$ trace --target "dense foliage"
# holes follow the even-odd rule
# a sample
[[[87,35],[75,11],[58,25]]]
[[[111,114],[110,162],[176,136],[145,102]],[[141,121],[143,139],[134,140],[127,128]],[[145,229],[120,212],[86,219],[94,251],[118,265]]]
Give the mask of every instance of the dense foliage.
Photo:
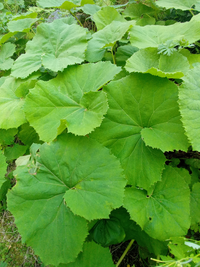
[[[121,259],[117,263],[113,262],[108,246],[129,240],[136,240],[139,246],[145,249],[145,254],[149,259],[149,266],[200,266],[200,244],[195,238],[200,228],[200,95],[200,59],[199,50],[200,30],[200,2],[195,0],[185,1],[181,0],[133,1],[122,3],[87,0],[41,0],[35,1],[11,0],[1,1],[0,70],[0,141],[1,147],[0,160],[0,197],[2,209],[8,208],[14,216],[16,224],[24,242],[31,247],[46,265],[64,267],[119,266]],[[150,261],[150,257],[158,259]]]

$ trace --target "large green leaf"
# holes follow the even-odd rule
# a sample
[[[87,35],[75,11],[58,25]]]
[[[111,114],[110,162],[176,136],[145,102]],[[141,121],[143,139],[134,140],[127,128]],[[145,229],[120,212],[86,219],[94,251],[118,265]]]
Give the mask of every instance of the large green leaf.
[[[56,265],[73,261],[82,248],[82,244],[87,234],[86,220],[74,214],[80,215],[90,220],[100,218],[109,218],[109,213],[114,209],[122,205],[123,200],[124,188],[126,181],[123,176],[121,167],[118,161],[114,156],[110,154],[110,151],[95,141],[87,138],[89,137],[76,137],[70,134],[66,134],[58,137],[57,141],[50,144],[44,144],[40,146],[39,151],[36,156],[36,162],[24,167],[18,167],[15,173],[17,181],[17,184],[8,196],[8,208],[15,217],[15,221],[24,242],[33,247],[35,251],[46,265],[51,264]]]
[[[152,237],[159,240],[163,241],[170,237],[177,236],[185,235],[190,225],[190,191],[188,186],[183,178],[183,173],[179,172],[179,168],[173,168],[168,166],[163,172],[162,181],[156,184],[151,195],[148,195],[145,190],[137,189],[133,187],[131,188],[127,188],[125,192],[124,207],[129,211],[131,218],[136,221],[144,231]],[[186,171],[184,175],[188,175]]]
[[[115,265],[113,264],[112,257],[110,253],[109,248],[103,248],[99,245],[98,245],[93,242],[89,242],[91,243],[85,243],[83,247],[83,252],[81,252],[75,262],[67,264],[68,265],[61,264],[57,267],[92,267],[96,266],[101,267],[99,266],[106,267],[114,267]]]
[[[200,149],[200,78],[199,74],[200,68],[200,64],[198,64],[183,77],[183,83],[179,88],[179,96],[180,112],[182,116],[182,121],[188,137],[193,147],[193,149],[199,151]]]
[[[13,128],[17,128],[21,125],[26,122],[26,120],[24,112],[22,108],[23,108],[24,104],[24,100],[17,97],[13,91],[10,87],[4,88],[0,87],[0,128],[6,129]]]
[[[162,44],[165,44],[168,40],[179,41],[184,40],[185,43],[188,44],[192,43],[200,39],[200,15],[195,15],[191,20],[191,21],[183,23],[176,23],[172,25],[167,26],[159,25],[148,25],[143,27],[141,26],[134,26],[130,31],[130,40],[132,45],[137,47],[141,49],[142,48],[153,47],[157,47]],[[193,29],[192,31],[190,30]]]
[[[6,180],[5,181],[5,176],[7,169],[6,159],[5,157],[2,153],[2,150],[0,153],[0,190],[2,185]]]
[[[61,73],[54,79],[47,82],[39,81],[34,89],[33,88],[26,98],[24,111],[28,120],[38,133],[41,139],[45,141],[51,141],[63,130],[67,127],[69,132],[71,132],[77,135],[85,135],[94,130],[94,128],[99,127],[107,111],[108,107],[106,94],[102,91],[98,91],[101,87],[114,77],[115,74],[119,73],[120,68],[113,65],[109,62],[101,62],[96,64],[88,64],[77,66],[72,66],[62,73]]]
[[[99,11],[94,14],[92,18],[94,20],[95,24],[96,25],[98,30],[100,30],[104,28],[104,27],[108,25],[113,21],[118,21],[125,22],[125,20],[114,7],[106,6],[108,7],[104,7]]]
[[[157,48],[145,48],[147,49],[142,49],[133,54],[127,61],[125,68],[130,72],[137,72],[148,73],[162,77],[173,78],[179,78],[183,77],[185,73],[189,70],[190,66],[190,65],[186,57],[181,54],[177,52],[173,52],[173,54],[169,56],[167,55],[159,55],[158,52]]]
[[[124,22],[118,21],[112,21],[112,22],[101,30],[93,34],[92,38],[88,43],[88,47],[86,53],[86,59],[90,62],[94,62],[98,61],[102,59],[106,50],[106,47],[113,47],[116,42],[117,41],[121,39],[128,30],[134,23],[133,21],[129,21]]]
[[[195,183],[192,188],[191,197],[191,223],[192,225],[200,222],[200,183]]]
[[[157,5],[161,7],[164,7],[168,9],[173,8],[183,10],[189,10],[193,9],[193,5],[200,4],[200,1],[198,0],[175,0],[177,1],[171,0],[157,0],[156,2],[156,6]]]
[[[7,43],[3,45],[2,46],[0,50],[0,70],[7,70],[11,68],[13,64],[14,60],[10,58],[13,54],[15,51],[15,45],[11,43]]]
[[[51,23],[44,23],[40,24],[37,28],[37,32],[32,41],[29,41],[26,48],[26,54],[21,55],[15,62],[14,66],[12,70],[12,75],[15,77],[25,78],[26,77],[33,72],[36,71],[43,65],[44,67],[56,72],[61,71],[69,65],[83,62],[85,58],[85,52],[87,44],[87,40],[86,29],[74,24],[71,25],[67,24],[68,20],[66,19],[59,19],[54,21]]]
[[[111,149],[114,154],[120,159],[130,184],[136,185],[148,189],[150,185],[161,179],[161,173],[164,167],[165,158],[160,150],[167,151],[176,149],[187,150],[188,146],[187,140],[180,120],[180,115],[178,110],[177,95],[178,94],[176,85],[168,80],[147,74],[132,74],[122,79],[112,82],[103,89],[107,94],[109,107],[108,112],[100,128],[96,129],[92,136]]]

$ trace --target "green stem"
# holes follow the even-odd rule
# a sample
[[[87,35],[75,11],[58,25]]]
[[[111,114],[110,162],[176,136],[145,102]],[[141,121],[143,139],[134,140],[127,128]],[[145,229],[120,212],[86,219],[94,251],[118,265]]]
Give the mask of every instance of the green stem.
[[[192,15],[193,16],[194,16],[194,12],[193,14],[192,10],[189,10],[189,11]]]
[[[131,240],[128,245],[126,249],[120,258],[116,265],[116,267],[118,267],[126,255],[130,249],[134,241],[135,240]]]
[[[83,27],[83,24],[81,22],[74,13],[71,12],[71,10],[69,11],[72,16],[76,18],[75,19],[79,22],[77,23],[81,24],[79,25]]]
[[[116,64],[116,61],[115,56],[113,52],[114,48],[115,45],[113,45],[111,49],[112,59],[113,59],[113,63]]]

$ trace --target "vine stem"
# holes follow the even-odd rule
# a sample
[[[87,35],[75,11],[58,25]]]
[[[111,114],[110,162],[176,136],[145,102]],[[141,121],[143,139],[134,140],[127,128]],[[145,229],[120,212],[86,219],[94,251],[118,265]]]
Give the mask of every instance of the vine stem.
[[[189,10],[189,11],[192,15],[193,16],[194,16],[194,12],[193,14],[192,10]]]
[[[132,245],[135,240],[134,239],[130,241],[126,249],[120,258],[116,265],[116,267],[118,267],[126,255],[130,249]]]
[[[116,64],[115,56],[113,52],[115,44],[114,44],[111,49],[112,59],[113,59],[113,63]]]
[[[75,17],[76,21],[77,20],[81,27],[83,27],[83,24],[81,22],[73,12],[70,11],[72,10],[69,11],[72,16]]]

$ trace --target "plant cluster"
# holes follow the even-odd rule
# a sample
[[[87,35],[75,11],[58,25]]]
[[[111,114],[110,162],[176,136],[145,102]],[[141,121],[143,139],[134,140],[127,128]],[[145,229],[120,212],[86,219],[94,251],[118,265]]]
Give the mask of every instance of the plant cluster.
[[[141,248],[145,248],[148,252],[147,256],[154,259],[148,265],[155,266],[200,266],[200,242],[188,234],[199,232],[200,220],[200,89],[200,56],[198,52],[200,36],[200,1],[167,0],[143,1],[118,4],[107,1],[95,3],[91,0],[39,0],[28,9],[24,1],[8,0],[0,3],[4,26],[0,41],[0,199],[3,209],[7,208],[14,215],[16,224],[24,242],[33,248],[44,264],[59,267],[82,267],[99,266],[105,267],[120,266],[122,258],[117,262],[113,262],[109,249],[111,245],[131,240],[125,254],[135,239]],[[178,23],[176,10],[190,16]],[[20,9],[13,10],[15,1]],[[169,10],[173,10],[169,19]]]

